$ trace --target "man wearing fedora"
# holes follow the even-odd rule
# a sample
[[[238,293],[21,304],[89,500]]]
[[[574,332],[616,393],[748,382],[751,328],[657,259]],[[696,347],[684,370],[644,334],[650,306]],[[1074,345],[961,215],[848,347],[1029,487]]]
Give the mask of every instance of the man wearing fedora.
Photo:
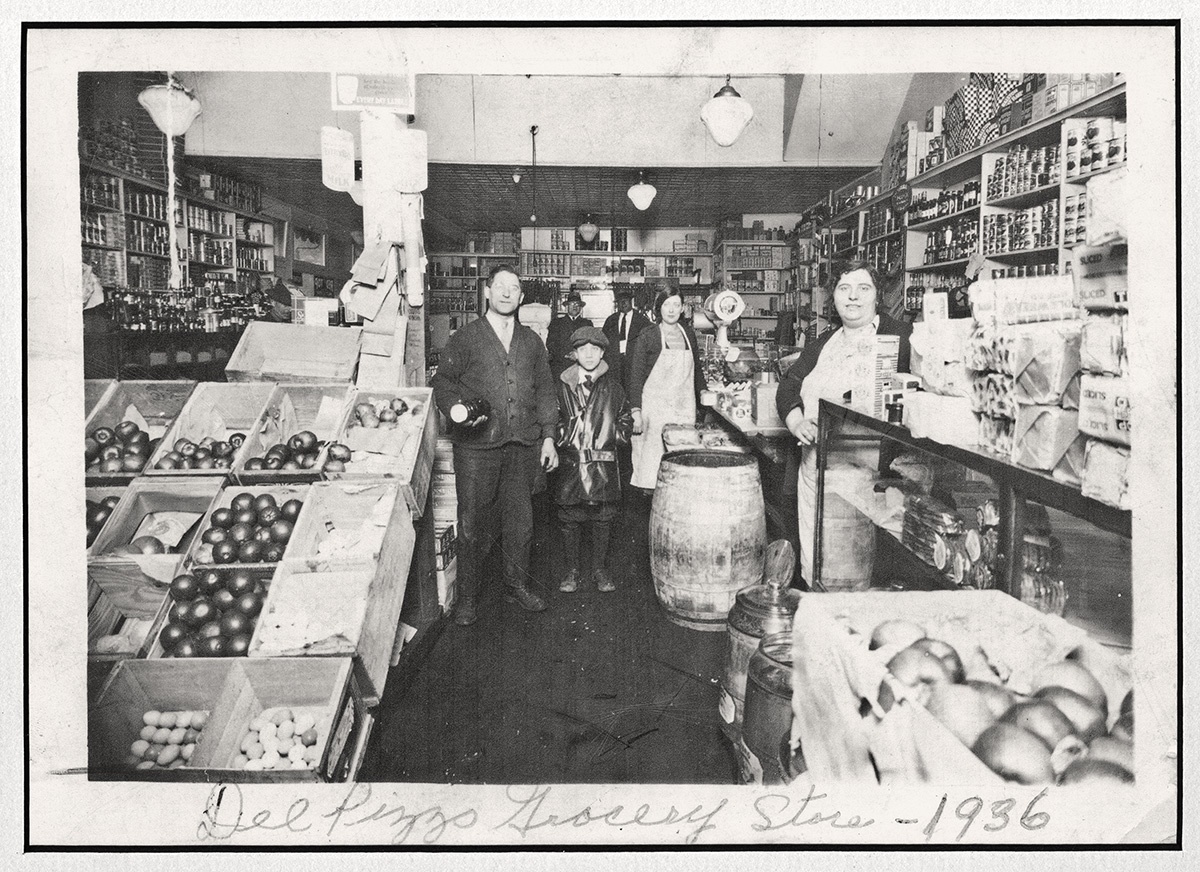
[[[632,368],[631,364],[632,354],[637,338],[641,331],[651,325],[650,320],[633,306],[633,290],[624,286],[616,292],[616,301],[617,311],[608,317],[603,326],[603,331],[609,342],[605,356],[610,368],[617,375],[622,386],[627,392]]]
[[[546,344],[549,355],[549,362],[553,378],[556,382],[559,375],[573,363],[573,353],[572,336],[579,328],[592,325],[589,320],[581,317],[583,302],[578,291],[572,290],[565,300],[566,314],[554,319],[549,325]]]

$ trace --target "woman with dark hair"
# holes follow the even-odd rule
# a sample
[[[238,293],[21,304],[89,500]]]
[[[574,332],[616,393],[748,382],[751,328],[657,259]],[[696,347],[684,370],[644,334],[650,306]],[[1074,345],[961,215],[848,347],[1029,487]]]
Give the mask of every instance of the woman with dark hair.
[[[834,327],[806,346],[799,359],[784,376],[777,393],[777,408],[780,416],[801,447],[801,460],[798,484],[799,541],[802,573],[806,582],[812,583],[815,519],[817,417],[821,398],[841,402],[845,393],[854,387],[855,372],[874,355],[876,335],[900,336],[898,371],[907,372],[910,364],[911,325],[879,312],[881,278],[873,267],[861,259],[835,264],[830,278],[835,312]]]
[[[677,287],[659,292],[654,307],[657,323],[644,329],[639,333],[633,353],[629,394],[634,423],[632,442],[633,467],[631,485],[646,491],[654,490],[663,451],[662,428],[666,423],[695,423],[699,395],[704,386],[696,337],[691,327],[681,321],[684,306],[682,295]]]

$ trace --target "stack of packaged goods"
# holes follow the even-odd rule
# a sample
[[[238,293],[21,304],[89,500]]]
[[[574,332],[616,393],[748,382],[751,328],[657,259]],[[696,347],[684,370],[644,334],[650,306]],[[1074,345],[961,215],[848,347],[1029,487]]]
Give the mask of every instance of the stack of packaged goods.
[[[1081,364],[1084,371],[1080,393],[1079,427],[1086,437],[1082,475],[1083,494],[1122,509],[1129,509],[1128,474],[1131,440],[1131,411],[1126,336],[1128,329],[1128,309],[1127,244],[1125,240],[1125,169],[1121,169],[1089,180],[1087,193],[1090,211],[1086,244],[1073,248],[1073,275],[1078,302],[1087,313],[1082,325]]]
[[[445,610],[453,606],[456,574],[456,532],[457,510],[456,483],[454,468],[452,443],[447,437],[439,436],[436,445],[431,481],[433,501],[433,517],[436,542],[436,561],[439,603]]]

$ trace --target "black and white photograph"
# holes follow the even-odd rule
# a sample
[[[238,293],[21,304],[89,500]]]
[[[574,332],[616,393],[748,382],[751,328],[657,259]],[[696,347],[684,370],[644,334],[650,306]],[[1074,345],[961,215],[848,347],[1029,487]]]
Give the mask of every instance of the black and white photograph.
[[[24,736],[24,852],[392,849],[440,865],[468,848],[494,862],[571,863],[557,851],[666,851],[663,863],[726,862],[698,850],[845,851],[809,858],[838,869],[969,860],[901,851],[971,851],[975,867],[1184,868],[1184,480],[1181,398],[1188,143],[1182,140],[1180,18],[1094,21],[1083,13],[1012,20],[795,20],[800,9],[765,6],[764,20],[690,20],[493,20],[451,3],[448,10],[376,10],[379,20],[248,23],[165,18],[46,21],[26,10],[13,77],[13,272],[20,268],[23,310],[6,328],[24,355],[8,389],[23,413],[24,487],[24,615],[9,614],[14,663],[5,733]]]

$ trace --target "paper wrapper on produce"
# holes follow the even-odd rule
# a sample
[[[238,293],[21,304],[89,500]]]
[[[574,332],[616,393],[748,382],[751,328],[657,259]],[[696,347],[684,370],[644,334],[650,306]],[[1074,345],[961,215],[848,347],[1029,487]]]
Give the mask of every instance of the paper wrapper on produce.
[[[228,435],[226,422],[217,409],[214,403],[203,396],[199,396],[189,403],[177,423],[178,428],[177,432],[181,434],[185,432],[207,436],[217,441],[225,441]]]
[[[365,570],[326,572],[299,572],[288,575],[282,584],[273,585],[264,611],[256,626],[254,656],[278,656],[354,654],[364,621],[367,607],[365,576],[369,584],[370,572]]]
[[[1002,456],[1009,457],[1012,451],[1013,437],[1013,421],[1008,418],[1000,418],[987,415],[978,415],[978,428],[977,445]]]
[[[1072,274],[1078,305],[1090,310],[1105,309],[1128,310],[1128,248],[1126,243],[1119,242],[1104,246],[1076,246],[1072,251],[1073,261]]]
[[[1130,510],[1128,475],[1130,452],[1128,448],[1089,438],[1085,451],[1081,490],[1083,495],[1124,510]]]
[[[1128,380],[1123,377],[1102,376],[1089,374],[1082,377],[1079,416],[1079,429],[1086,434],[1114,443],[1129,446],[1131,442],[1131,404]]]
[[[1125,225],[1129,211],[1126,189],[1128,167],[1123,167],[1089,179],[1087,186],[1087,245],[1092,246],[1105,245],[1128,237]]]
[[[1080,414],[1073,410],[1067,410],[1054,406],[1018,406],[1013,433],[1012,462],[1023,467],[1050,472],[1060,463],[1078,435]]]
[[[970,319],[950,319],[946,320],[914,323],[911,342],[912,367],[914,374],[921,376],[926,391],[949,396],[968,396],[971,390],[971,368],[968,363],[968,343],[975,326]]]
[[[143,536],[153,536],[169,548],[178,548],[182,539],[202,516],[203,513],[178,511],[158,511],[147,514],[142,520],[130,541]]]
[[[977,429],[971,399],[965,396],[945,396],[924,392],[920,392],[906,398],[905,405],[906,420],[913,435],[922,438],[930,438],[940,442],[956,445],[971,445],[975,443]]]
[[[995,327],[989,324],[976,321],[965,346],[966,364],[972,370],[978,372],[988,371],[994,368],[994,337]]]
[[[1014,396],[1017,403],[1023,405],[1061,405],[1066,408],[1078,408],[1080,364],[1081,321],[1073,320],[1006,327],[1012,341],[1011,368],[1015,378]]]
[[[1009,278],[1000,280],[984,279],[977,281],[969,292],[972,310],[975,320],[986,324],[997,323],[1002,324],[1029,323],[1043,321],[1066,320],[1081,317],[1075,302],[1075,293],[1071,276],[1045,276],[1041,277]]]
[[[289,395],[284,392],[278,405],[269,408],[260,428],[260,434],[263,445],[268,447],[278,443],[284,443],[298,431],[298,421],[294,405]]]
[[[359,453],[381,455],[388,464],[394,465],[394,458],[401,457],[411,431],[394,428],[390,429],[358,427],[347,430],[342,443],[350,448],[354,455],[351,462],[356,463],[360,462]]]
[[[135,404],[131,404],[126,407],[121,421],[128,421],[137,425],[141,430],[145,431],[152,440],[164,436],[168,427],[167,423],[163,423],[149,424]]]
[[[1124,339],[1128,316],[1123,314],[1110,314],[1090,313],[1083,325],[1080,351],[1081,365],[1085,372],[1118,376],[1128,373],[1128,365]]]

